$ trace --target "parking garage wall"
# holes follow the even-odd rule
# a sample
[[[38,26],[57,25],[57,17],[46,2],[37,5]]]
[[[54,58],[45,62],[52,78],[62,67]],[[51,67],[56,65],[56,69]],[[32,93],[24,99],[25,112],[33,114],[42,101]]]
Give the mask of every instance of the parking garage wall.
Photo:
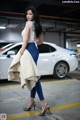
[[[21,42],[22,40],[22,38],[21,33],[22,29],[17,28],[15,29],[10,29],[0,30],[0,40],[3,40],[13,42]],[[64,34],[63,33],[55,32],[43,32],[44,40],[45,41],[54,43],[62,47],[64,47]]]
[[[54,32],[45,32],[44,39],[44,41],[51,42],[62,47],[64,47],[64,41],[65,43],[64,38],[64,33]]]
[[[10,42],[8,41],[13,42],[20,42],[22,39],[21,33],[21,29],[16,29],[18,28],[14,29],[10,29],[0,30],[0,40],[5,40],[3,41]]]

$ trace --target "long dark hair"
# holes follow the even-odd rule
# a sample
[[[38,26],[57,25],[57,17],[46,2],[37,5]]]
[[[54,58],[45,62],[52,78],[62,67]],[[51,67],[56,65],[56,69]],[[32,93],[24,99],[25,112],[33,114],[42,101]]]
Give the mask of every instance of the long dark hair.
[[[35,31],[36,37],[39,37],[42,32],[42,27],[40,22],[40,18],[39,14],[35,8],[36,7],[31,6],[29,7],[28,7],[26,11],[25,14],[27,14],[27,11],[30,10],[31,10],[33,14],[33,18],[32,21],[34,21]]]

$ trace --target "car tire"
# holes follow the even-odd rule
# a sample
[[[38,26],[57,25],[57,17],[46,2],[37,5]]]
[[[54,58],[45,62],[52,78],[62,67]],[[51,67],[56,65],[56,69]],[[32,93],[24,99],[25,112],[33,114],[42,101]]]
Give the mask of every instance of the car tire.
[[[64,62],[59,62],[55,65],[54,70],[54,77],[57,78],[62,79],[66,77],[68,73],[69,69],[68,64]]]

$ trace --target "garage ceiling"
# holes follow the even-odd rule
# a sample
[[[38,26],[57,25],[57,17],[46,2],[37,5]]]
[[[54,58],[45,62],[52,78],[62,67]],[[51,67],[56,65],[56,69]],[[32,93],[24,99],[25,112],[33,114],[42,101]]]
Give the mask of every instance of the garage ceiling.
[[[44,17],[46,16],[47,18],[48,16],[54,19],[58,19],[67,20],[71,21],[80,22],[80,3],[63,3],[66,1],[64,0],[0,0],[0,16],[4,16],[17,17],[24,17],[24,15],[25,11],[28,6],[32,5],[36,7],[40,14],[41,15]],[[79,2],[79,0],[75,0],[77,1]],[[74,0],[70,0],[73,1],[74,1]]]
[[[25,15],[24,14],[27,7],[30,6],[35,6],[39,12],[42,19],[48,20],[52,20],[55,23],[55,27],[50,28],[52,27],[50,27],[45,30],[52,31],[56,31],[65,32],[67,33],[67,37],[69,37],[68,33],[69,35],[74,34],[78,35],[77,34],[79,35],[80,33],[80,0],[0,0],[0,25],[2,24],[8,26],[6,27],[12,28],[10,27],[14,28],[19,24],[20,24],[19,26],[20,28],[22,23],[23,25],[23,21],[25,17]],[[59,27],[61,24],[65,24],[62,26],[67,26],[66,28],[62,27],[64,28]],[[78,38],[76,39],[80,40],[80,36],[78,36]],[[75,1],[77,3],[71,3],[74,2]],[[73,2],[70,3],[70,1],[71,1]],[[56,27],[57,26],[58,24],[58,27]],[[57,22],[57,25],[56,24]]]

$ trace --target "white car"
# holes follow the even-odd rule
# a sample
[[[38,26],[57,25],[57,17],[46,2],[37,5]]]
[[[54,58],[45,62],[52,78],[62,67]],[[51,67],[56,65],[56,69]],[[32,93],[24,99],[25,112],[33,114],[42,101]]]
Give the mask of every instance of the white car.
[[[67,74],[69,72],[73,71],[78,68],[78,60],[77,60],[75,52],[67,50],[56,45],[52,43],[46,42],[42,43],[44,44],[38,46],[40,54],[39,55],[38,63],[37,64],[39,72],[42,76],[45,75],[53,75],[57,78],[64,78]],[[0,79],[7,79],[8,77],[8,73],[7,75],[8,69],[9,67],[13,58],[18,51],[21,47],[22,43],[18,43],[8,48],[1,53],[0,54]]]
[[[13,45],[14,45],[14,43],[10,43],[0,48],[0,53],[9,47]]]

